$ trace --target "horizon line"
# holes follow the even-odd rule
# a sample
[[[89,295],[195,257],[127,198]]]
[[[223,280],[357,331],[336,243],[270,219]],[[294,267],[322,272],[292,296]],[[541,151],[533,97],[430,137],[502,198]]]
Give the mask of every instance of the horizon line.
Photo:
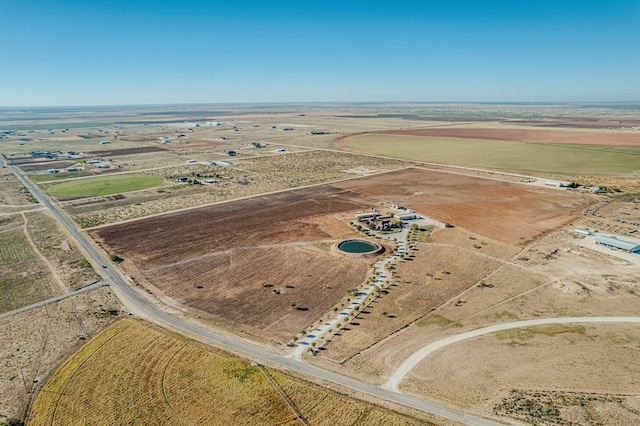
[[[0,105],[0,109],[4,110],[20,108],[32,109],[41,108],[91,108],[136,107],[167,106],[224,105],[232,106],[255,105],[380,105],[384,104],[391,105],[409,104],[424,105],[559,105],[593,105],[602,104],[619,105],[624,104],[629,105],[640,104],[640,100],[626,101],[618,100],[568,101],[453,101],[402,101],[399,100],[395,101],[246,101],[224,102],[183,102],[139,103],[107,104],[61,104],[56,105],[52,104],[34,105]]]

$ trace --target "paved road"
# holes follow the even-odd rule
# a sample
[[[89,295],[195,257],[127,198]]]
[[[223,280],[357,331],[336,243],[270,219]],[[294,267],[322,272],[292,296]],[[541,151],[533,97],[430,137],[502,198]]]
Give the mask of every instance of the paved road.
[[[398,392],[400,383],[413,368],[425,358],[435,352],[445,347],[459,342],[499,331],[525,327],[553,324],[582,323],[640,323],[640,317],[562,317],[559,318],[534,319],[493,325],[462,333],[442,339],[427,345],[417,351],[404,361],[391,376],[387,383],[382,387]]]
[[[26,306],[10,311],[0,314],[0,319],[14,315],[23,312],[44,306],[45,305],[57,302],[64,299],[89,291],[102,286],[109,285],[110,281],[103,280],[73,291],[51,298]]]
[[[89,242],[75,227],[69,219],[34,185],[24,176],[20,169],[14,166],[8,166],[40,202],[49,209],[56,218],[86,252],[93,262],[97,264],[112,283],[112,289],[127,309],[132,313],[159,325],[216,345],[220,345],[261,362],[267,362],[284,368],[338,384],[347,388],[385,400],[390,401],[457,421],[468,425],[499,425],[494,421],[471,415],[458,410],[398,393],[304,363],[300,361],[275,354],[258,347],[216,333],[175,317],[149,304],[128,286],[118,270],[100,253]]]

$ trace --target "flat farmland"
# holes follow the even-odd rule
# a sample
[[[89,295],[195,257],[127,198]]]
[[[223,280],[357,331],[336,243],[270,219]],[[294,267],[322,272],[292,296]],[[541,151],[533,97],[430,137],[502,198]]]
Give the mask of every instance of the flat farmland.
[[[418,168],[410,168],[378,176],[342,182],[336,186],[354,193],[365,199],[380,203],[390,201],[404,205],[420,213],[441,221],[447,222],[481,236],[509,244],[522,245],[534,240],[551,230],[559,227],[582,215],[582,209],[597,201],[597,197],[573,192],[525,185],[452,173],[448,173]]]
[[[31,246],[23,228],[6,230],[0,234],[0,312],[4,312],[24,306],[53,296],[57,294],[56,288],[49,274],[38,259]]]
[[[250,365],[245,361],[214,353],[201,346],[130,320],[122,320],[103,331],[68,359],[49,379],[33,404],[29,419],[29,425],[140,424],[166,425],[190,424],[225,425],[229,424],[293,426],[300,423],[277,392],[287,395],[287,400],[310,425],[350,425],[371,424],[404,425],[429,425],[427,421],[399,414],[316,386],[277,372]],[[113,353],[122,354],[114,358]]]
[[[640,171],[640,142],[621,146],[606,145],[606,138],[602,138],[602,145],[590,144],[580,144],[576,142],[552,143],[542,143],[511,140],[484,139],[480,136],[470,137],[431,136],[416,134],[359,134],[336,140],[336,145],[342,149],[391,157],[468,167],[475,167],[487,169],[538,175],[599,176],[636,176]],[[478,131],[487,129],[473,129]]]
[[[346,290],[363,282],[368,268],[367,263],[330,254],[330,244],[342,238],[355,237],[354,231],[334,215],[365,210],[392,201],[401,203],[422,213],[507,244],[521,245],[577,217],[593,198],[569,192],[415,168],[331,184],[262,196],[95,229],[91,233],[109,252],[125,259],[122,265],[140,283],[171,299],[175,305],[195,311],[204,317],[255,336],[278,341],[287,341],[298,331],[316,320],[346,294]]]
[[[380,132],[381,134],[440,137],[451,138],[481,139],[511,141],[562,144],[595,145],[629,147],[640,147],[640,132],[629,132],[594,130],[563,130],[515,128],[445,128],[441,128],[388,131]]]
[[[48,194],[57,197],[88,197],[115,194],[146,189],[156,186],[163,182],[163,177],[140,174],[121,174],[117,175],[105,176],[83,179],[79,179],[71,180],[47,186],[46,190]]]
[[[296,190],[121,224],[95,230],[92,234],[108,251],[126,259],[122,266],[139,282],[152,287],[173,300],[175,304],[195,310],[204,317],[262,338],[285,342],[322,315],[350,288],[364,281],[367,271],[367,263],[330,254],[330,244],[338,239],[355,236],[354,230],[330,215],[370,208],[367,202],[328,184],[321,187]]]

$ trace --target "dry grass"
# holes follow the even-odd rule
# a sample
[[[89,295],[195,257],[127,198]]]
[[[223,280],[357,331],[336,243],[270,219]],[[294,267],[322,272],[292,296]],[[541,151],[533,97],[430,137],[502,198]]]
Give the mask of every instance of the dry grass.
[[[67,425],[152,424],[156,425],[195,424],[223,425],[234,424],[255,425],[276,424],[293,426],[297,423],[292,413],[269,383],[259,368],[237,359],[212,353],[194,344],[130,320],[123,320],[109,327],[67,360],[49,379],[33,404],[29,425]],[[315,425],[356,425],[365,421],[382,422],[374,424],[417,425],[425,422],[385,410],[300,381],[276,372],[267,371],[309,423]]]
[[[339,360],[352,356],[390,334],[417,320],[437,307],[473,285],[500,265],[499,261],[472,251],[451,246],[420,243],[418,248],[398,263],[392,275],[392,285],[386,290],[354,319],[345,325],[340,333],[331,339],[323,353],[330,357]]]
[[[84,341],[112,322],[117,316],[102,314],[102,309],[120,310],[119,303],[106,286],[43,307],[0,319],[0,357],[2,361],[0,372],[0,425],[8,417],[23,419],[30,403],[52,372],[67,357],[81,346]]]
[[[8,230],[0,234],[0,312],[4,312],[30,304],[47,298],[56,294],[56,289],[53,285],[51,277],[34,253],[22,228]]]
[[[27,230],[32,240],[42,255],[47,258],[55,272],[66,285],[72,289],[79,288],[99,280],[99,276],[87,262],[72,239],[68,238],[51,215],[47,212],[26,213],[27,221]]]
[[[178,209],[197,206],[276,191],[311,185],[357,176],[363,170],[378,172],[397,169],[405,166],[403,162],[344,153],[324,151],[304,151],[256,158],[231,159],[235,165],[231,167],[195,165],[193,166],[183,165],[149,171],[146,173],[170,179],[177,177],[197,177],[197,175],[213,175],[219,183],[193,186],[179,185],[159,191],[152,190],[137,194],[128,194],[122,199],[114,201],[106,198],[98,198],[95,203],[78,202],[67,206],[67,210],[82,227],[91,227]]]

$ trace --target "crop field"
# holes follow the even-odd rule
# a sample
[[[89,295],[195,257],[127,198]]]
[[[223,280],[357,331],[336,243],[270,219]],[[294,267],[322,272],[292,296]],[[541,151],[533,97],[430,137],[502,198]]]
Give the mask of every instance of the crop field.
[[[376,176],[342,182],[336,185],[346,191],[352,192],[376,204],[393,202],[407,206],[415,211],[440,221],[449,223],[481,236],[509,244],[523,245],[558,227],[568,223],[573,219],[582,215],[582,209],[596,202],[597,198],[589,195],[507,182],[451,173],[441,172],[419,168],[412,168]]]
[[[200,424],[221,425],[232,424],[255,425],[276,424],[294,426],[298,421],[270,382],[274,383],[310,425],[335,425],[378,424],[408,425],[429,424],[425,421],[398,414],[318,387],[261,367],[250,366],[247,362],[214,353],[190,342],[150,328],[131,320],[121,320],[102,332],[69,358],[49,379],[33,404],[29,419],[29,425],[134,424],[171,425],[176,424]],[[121,354],[114,358],[113,353]]]
[[[13,229],[0,233],[0,312],[5,312],[17,308],[51,297],[56,294],[52,285],[51,277],[41,265],[31,247],[22,229]]]
[[[355,236],[355,232],[334,215],[360,211],[394,200],[423,213],[508,244],[520,245],[571,220],[590,199],[572,193],[419,169],[407,169],[333,184],[248,199],[95,229],[92,234],[109,252],[126,259],[122,266],[142,284],[173,300],[176,305],[193,309],[200,315],[251,334],[278,341],[286,341],[299,330],[316,320],[346,294],[346,290],[363,282],[367,268],[366,263],[329,254],[328,246],[339,239]]]
[[[405,166],[405,162],[344,153],[317,150],[234,160],[234,167],[195,165],[182,165],[147,171],[147,174],[161,176],[165,178],[186,177],[202,180],[199,176],[214,176],[218,182],[214,184],[196,185],[179,185],[169,189],[162,189],[162,196],[158,196],[155,190],[145,194],[127,194],[123,200],[96,203],[92,205],[75,203],[66,209],[82,227],[91,227],[168,211],[225,201],[238,198],[358,176],[401,168]]]
[[[366,264],[346,257],[335,257],[329,253],[330,244],[340,238],[353,237],[356,233],[345,224],[330,215],[337,213],[354,211],[368,207],[365,201],[352,199],[337,188],[327,186],[276,194],[172,214],[99,229],[91,233],[108,251],[126,259],[122,266],[141,283],[152,286],[181,306],[193,308],[202,316],[260,337],[285,342],[325,312],[353,285],[364,280],[367,268]]]
[[[67,181],[46,187],[47,194],[57,197],[87,197],[108,195],[151,188],[158,185],[163,182],[162,177],[138,174],[124,174],[120,175],[106,176],[101,177]]]
[[[26,415],[28,407],[44,384],[46,380],[61,363],[81,346],[85,341],[120,317],[118,313],[121,309],[118,301],[108,287],[102,287],[54,303],[0,319],[0,358],[2,362],[0,373],[0,425],[8,418],[22,419]]]
[[[636,176],[640,171],[640,142],[631,146],[585,145],[564,143],[560,144],[527,142],[503,140],[480,139],[428,136],[414,136],[402,134],[361,134],[348,137],[341,141],[337,141],[338,146],[352,151],[375,154],[390,157],[437,163],[538,175],[609,176]]]
[[[558,144],[570,144],[627,147],[640,147],[640,133],[624,131],[588,130],[543,129],[519,128],[506,128],[492,123],[490,128],[465,127],[459,128],[442,128],[390,131],[379,132],[385,134],[440,137],[449,138],[461,138],[497,140]]]

